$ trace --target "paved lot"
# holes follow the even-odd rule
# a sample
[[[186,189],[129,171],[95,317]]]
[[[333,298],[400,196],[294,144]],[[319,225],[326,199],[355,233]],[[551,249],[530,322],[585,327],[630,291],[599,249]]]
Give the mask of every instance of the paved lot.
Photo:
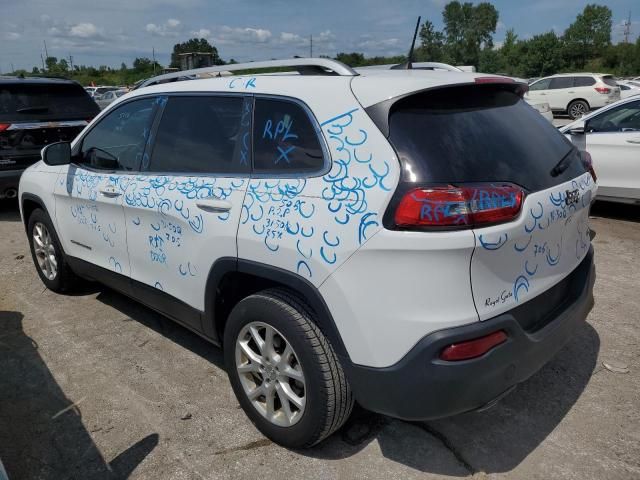
[[[529,479],[640,479],[640,222],[640,209],[598,204],[593,212],[598,273],[595,308],[574,339],[546,367],[491,410],[433,422],[408,423],[357,410],[345,428],[316,449],[291,452],[267,441],[256,431],[238,407],[222,367],[222,354],[197,336],[112,291],[89,286],[84,295],[58,296],[44,289],[32,266],[25,235],[13,204],[0,205],[0,455],[12,479],[114,478],[159,479],[278,478],[370,478],[398,479],[459,477]],[[603,367],[603,360],[626,363],[630,373],[614,373]]]

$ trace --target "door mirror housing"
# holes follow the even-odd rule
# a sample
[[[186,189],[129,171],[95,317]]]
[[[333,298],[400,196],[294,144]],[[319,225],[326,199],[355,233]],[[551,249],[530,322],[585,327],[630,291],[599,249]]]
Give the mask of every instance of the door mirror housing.
[[[583,135],[587,132],[585,132],[585,127],[583,126],[577,126],[568,130],[568,133],[571,135]]]
[[[56,142],[44,147],[41,152],[42,159],[46,165],[53,166],[66,165],[71,163],[71,146],[69,142]]]

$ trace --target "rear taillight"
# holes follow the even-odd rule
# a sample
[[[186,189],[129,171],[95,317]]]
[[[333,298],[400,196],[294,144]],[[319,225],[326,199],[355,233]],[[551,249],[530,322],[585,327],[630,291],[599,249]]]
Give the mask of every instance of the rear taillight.
[[[489,351],[507,340],[507,334],[502,330],[500,330],[479,338],[452,344],[444,348],[440,354],[440,359],[447,361],[460,361],[480,357]]]
[[[515,219],[519,214],[524,197],[524,192],[521,188],[511,184],[495,184],[477,184],[461,186],[443,186],[416,188],[410,190],[404,194],[397,206],[394,215],[394,222],[396,227],[404,229],[470,228],[502,223]]]
[[[4,123],[0,123],[0,132],[2,132],[8,129],[11,125],[11,124]]]
[[[594,181],[597,181],[597,178],[596,173],[594,169],[591,155],[586,151],[580,151],[580,154],[582,162],[585,168],[588,170],[592,177]]]
[[[595,87],[595,89],[598,93],[605,94],[609,94],[611,91],[611,89],[606,87]]]

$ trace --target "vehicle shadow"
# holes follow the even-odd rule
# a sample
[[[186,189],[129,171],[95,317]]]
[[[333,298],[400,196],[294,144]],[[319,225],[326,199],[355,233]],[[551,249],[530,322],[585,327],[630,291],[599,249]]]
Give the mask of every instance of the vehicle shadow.
[[[140,440],[107,463],[94,443],[90,434],[83,425],[80,407],[67,398],[38,352],[38,344],[23,332],[22,323],[23,316],[20,312],[0,311],[0,456],[10,479],[34,478],[43,479],[81,478],[104,479],[126,479],[156,446],[159,440],[157,433],[153,433]]]
[[[322,459],[339,459],[353,456],[372,442],[376,441],[383,457],[426,473],[465,477],[479,472],[500,473],[513,470],[555,429],[579,398],[595,369],[600,343],[596,330],[585,322],[572,340],[539,372],[523,383],[512,393],[492,408],[483,412],[473,412],[435,421],[419,422],[405,422],[357,409],[341,431],[314,449],[299,451],[300,454]]]
[[[635,205],[610,202],[598,200],[591,206],[590,217],[599,217],[640,223],[640,205]]]
[[[436,421],[422,422],[405,422],[363,410],[356,406],[351,417],[343,428],[318,446],[307,450],[295,450],[298,454],[324,460],[337,460],[353,456],[375,441],[383,456],[387,459],[426,473],[465,477],[477,472],[498,473],[513,470],[555,429],[579,398],[594,372],[601,341],[594,328],[585,322],[576,333],[574,338],[539,372],[523,383],[512,393],[492,408],[483,412],[474,412]],[[146,307],[112,290],[104,289],[96,298],[224,370],[222,351],[194,333]]]
[[[0,199],[0,221],[20,221],[20,214],[18,202],[16,199]]]

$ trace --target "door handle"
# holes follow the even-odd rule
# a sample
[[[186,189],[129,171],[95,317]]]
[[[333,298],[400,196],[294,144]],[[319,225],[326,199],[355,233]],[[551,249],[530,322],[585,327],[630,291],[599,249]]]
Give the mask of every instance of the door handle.
[[[639,144],[640,146],[640,139],[630,139],[625,141],[628,143],[633,144]]]
[[[222,213],[227,212],[232,209],[232,204],[227,201],[214,196],[198,199],[196,202],[196,206],[201,209],[208,212],[217,213]]]
[[[105,197],[110,198],[115,198],[121,195],[121,192],[112,187],[107,187],[99,190],[100,194]]]

